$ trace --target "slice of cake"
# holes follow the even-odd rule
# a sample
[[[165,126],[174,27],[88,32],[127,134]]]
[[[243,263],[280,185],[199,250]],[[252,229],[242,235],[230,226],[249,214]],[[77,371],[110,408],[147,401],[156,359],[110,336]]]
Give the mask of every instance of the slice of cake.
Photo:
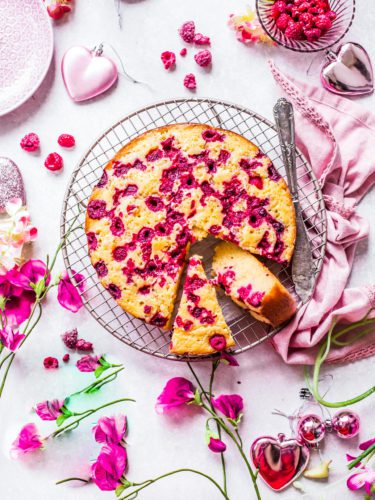
[[[206,355],[231,347],[235,345],[231,332],[225,321],[223,314],[217,299],[215,289],[208,280],[202,265],[201,257],[195,255],[190,258],[189,262],[181,300],[175,321],[170,349],[171,353],[182,355],[187,353],[190,355]]]
[[[213,273],[215,277],[215,284],[222,287],[227,295],[240,306],[248,310],[258,320],[269,324],[276,328],[292,317],[296,310],[296,304],[294,299],[287,290],[265,265],[260,262],[256,257],[230,243],[223,242],[216,246],[213,262]]]

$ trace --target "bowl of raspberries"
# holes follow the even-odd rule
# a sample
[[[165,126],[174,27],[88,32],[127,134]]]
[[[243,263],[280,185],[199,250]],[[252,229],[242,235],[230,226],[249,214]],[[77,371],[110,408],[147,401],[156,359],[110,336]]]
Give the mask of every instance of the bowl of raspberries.
[[[349,29],[353,21],[355,10],[355,0],[257,0],[257,13],[263,28],[275,42],[291,50],[303,52],[313,52],[327,49],[342,39]]]

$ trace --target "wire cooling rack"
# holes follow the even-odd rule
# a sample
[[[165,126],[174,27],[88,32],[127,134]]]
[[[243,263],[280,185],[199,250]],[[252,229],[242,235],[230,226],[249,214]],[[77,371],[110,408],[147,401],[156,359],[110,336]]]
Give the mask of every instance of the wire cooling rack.
[[[273,162],[281,175],[285,175],[277,133],[273,124],[264,118],[245,108],[226,102],[207,99],[177,99],[154,104],[129,115],[108,129],[91,147],[74,171],[64,198],[61,221],[61,236],[65,239],[62,251],[65,264],[70,275],[77,271],[85,276],[85,292],[81,295],[85,306],[99,323],[109,332],[123,342],[143,352],[164,358],[187,361],[202,359],[187,356],[179,357],[169,354],[170,332],[165,332],[154,326],[148,325],[123,311],[100,283],[88,255],[86,236],[84,232],[85,208],[93,188],[101,176],[103,168],[119,149],[132,139],[148,130],[169,124],[186,122],[203,123],[233,131],[242,135],[256,144]],[[304,215],[305,226],[309,237],[313,254],[315,281],[321,268],[326,246],[326,213],[320,186],[310,166],[301,154],[297,151],[297,171],[300,200]],[[275,334],[278,330],[257,321],[249,314],[232,303],[232,301],[219,292],[218,297],[228,324],[237,345],[232,352],[236,354],[252,348]],[[209,272],[213,247],[217,241],[209,237],[203,242],[193,245],[191,252],[198,252],[203,255],[206,271]],[[295,294],[289,268],[267,261],[268,266],[294,296]],[[69,229],[74,221],[80,227],[69,233]],[[301,305],[297,296],[296,301]]]

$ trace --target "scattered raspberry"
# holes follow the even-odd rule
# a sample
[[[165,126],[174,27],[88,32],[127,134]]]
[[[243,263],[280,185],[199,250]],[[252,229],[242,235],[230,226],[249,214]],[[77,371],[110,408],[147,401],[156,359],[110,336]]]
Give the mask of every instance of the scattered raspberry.
[[[63,165],[63,160],[61,156],[57,153],[50,153],[47,157],[44,163],[45,166],[48,170],[55,171],[62,169]]]
[[[76,344],[76,349],[82,351],[86,351],[88,352],[93,350],[93,344],[90,342],[86,341],[83,339],[79,339]]]
[[[69,362],[70,358],[70,356],[68,353],[64,355],[62,359],[64,363],[65,361],[65,363]]]
[[[194,43],[197,45],[210,45],[211,43],[210,38],[207,36],[202,35],[201,33],[197,33],[194,37]]]
[[[57,369],[59,365],[58,362],[57,358],[53,357],[46,357],[43,362],[44,367],[47,369]]]
[[[161,59],[163,63],[165,69],[168,70],[171,68],[175,66],[176,61],[176,57],[174,53],[170,51],[166,51],[161,54]]]
[[[37,150],[39,148],[40,142],[38,135],[34,133],[29,133],[22,138],[20,142],[20,145],[22,149],[28,152],[33,152]]]
[[[67,148],[71,148],[75,146],[75,139],[72,135],[68,134],[61,134],[58,138],[58,144],[63,147]]]
[[[180,52],[180,54],[182,57],[186,56],[187,52],[187,49],[186,48],[182,48]]]
[[[195,24],[193,21],[190,21],[186,22],[180,27],[179,32],[180,35],[183,40],[187,43],[191,43],[194,41],[195,33]]]
[[[206,67],[210,65],[212,61],[212,56],[210,51],[208,50],[202,50],[195,54],[194,58],[197,64],[202,67]]]
[[[66,347],[70,348],[71,349],[75,349],[77,344],[78,336],[78,332],[76,328],[72,329],[74,330],[67,331],[62,335],[62,339]]]
[[[71,7],[65,4],[55,3],[51,4],[47,6],[47,11],[50,17],[54,19],[54,20],[58,20],[62,18],[66,13],[71,11]]]
[[[197,89],[196,88],[196,79],[194,75],[190,73],[185,76],[183,83],[185,87],[191,90]]]

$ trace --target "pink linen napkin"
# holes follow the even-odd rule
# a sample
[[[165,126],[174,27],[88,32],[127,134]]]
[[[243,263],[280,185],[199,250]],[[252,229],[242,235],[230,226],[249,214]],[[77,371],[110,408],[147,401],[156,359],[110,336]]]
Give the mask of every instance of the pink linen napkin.
[[[356,206],[375,181],[375,116],[350,100],[331,94],[324,89],[299,82],[281,73],[271,60],[270,67],[274,78],[294,107],[296,124],[296,143],[311,165],[321,185],[327,210],[327,247],[322,269],[311,301],[300,309],[292,322],[274,337],[271,342],[285,362],[293,364],[312,364],[315,358],[317,345],[326,334],[334,318],[338,318],[340,323],[360,320],[375,304],[375,285],[352,288],[346,286],[352,267],[356,244],[369,235],[369,222],[354,211]],[[355,344],[344,348],[332,348],[328,358],[329,362],[343,362],[375,354],[375,326],[374,331]]]

